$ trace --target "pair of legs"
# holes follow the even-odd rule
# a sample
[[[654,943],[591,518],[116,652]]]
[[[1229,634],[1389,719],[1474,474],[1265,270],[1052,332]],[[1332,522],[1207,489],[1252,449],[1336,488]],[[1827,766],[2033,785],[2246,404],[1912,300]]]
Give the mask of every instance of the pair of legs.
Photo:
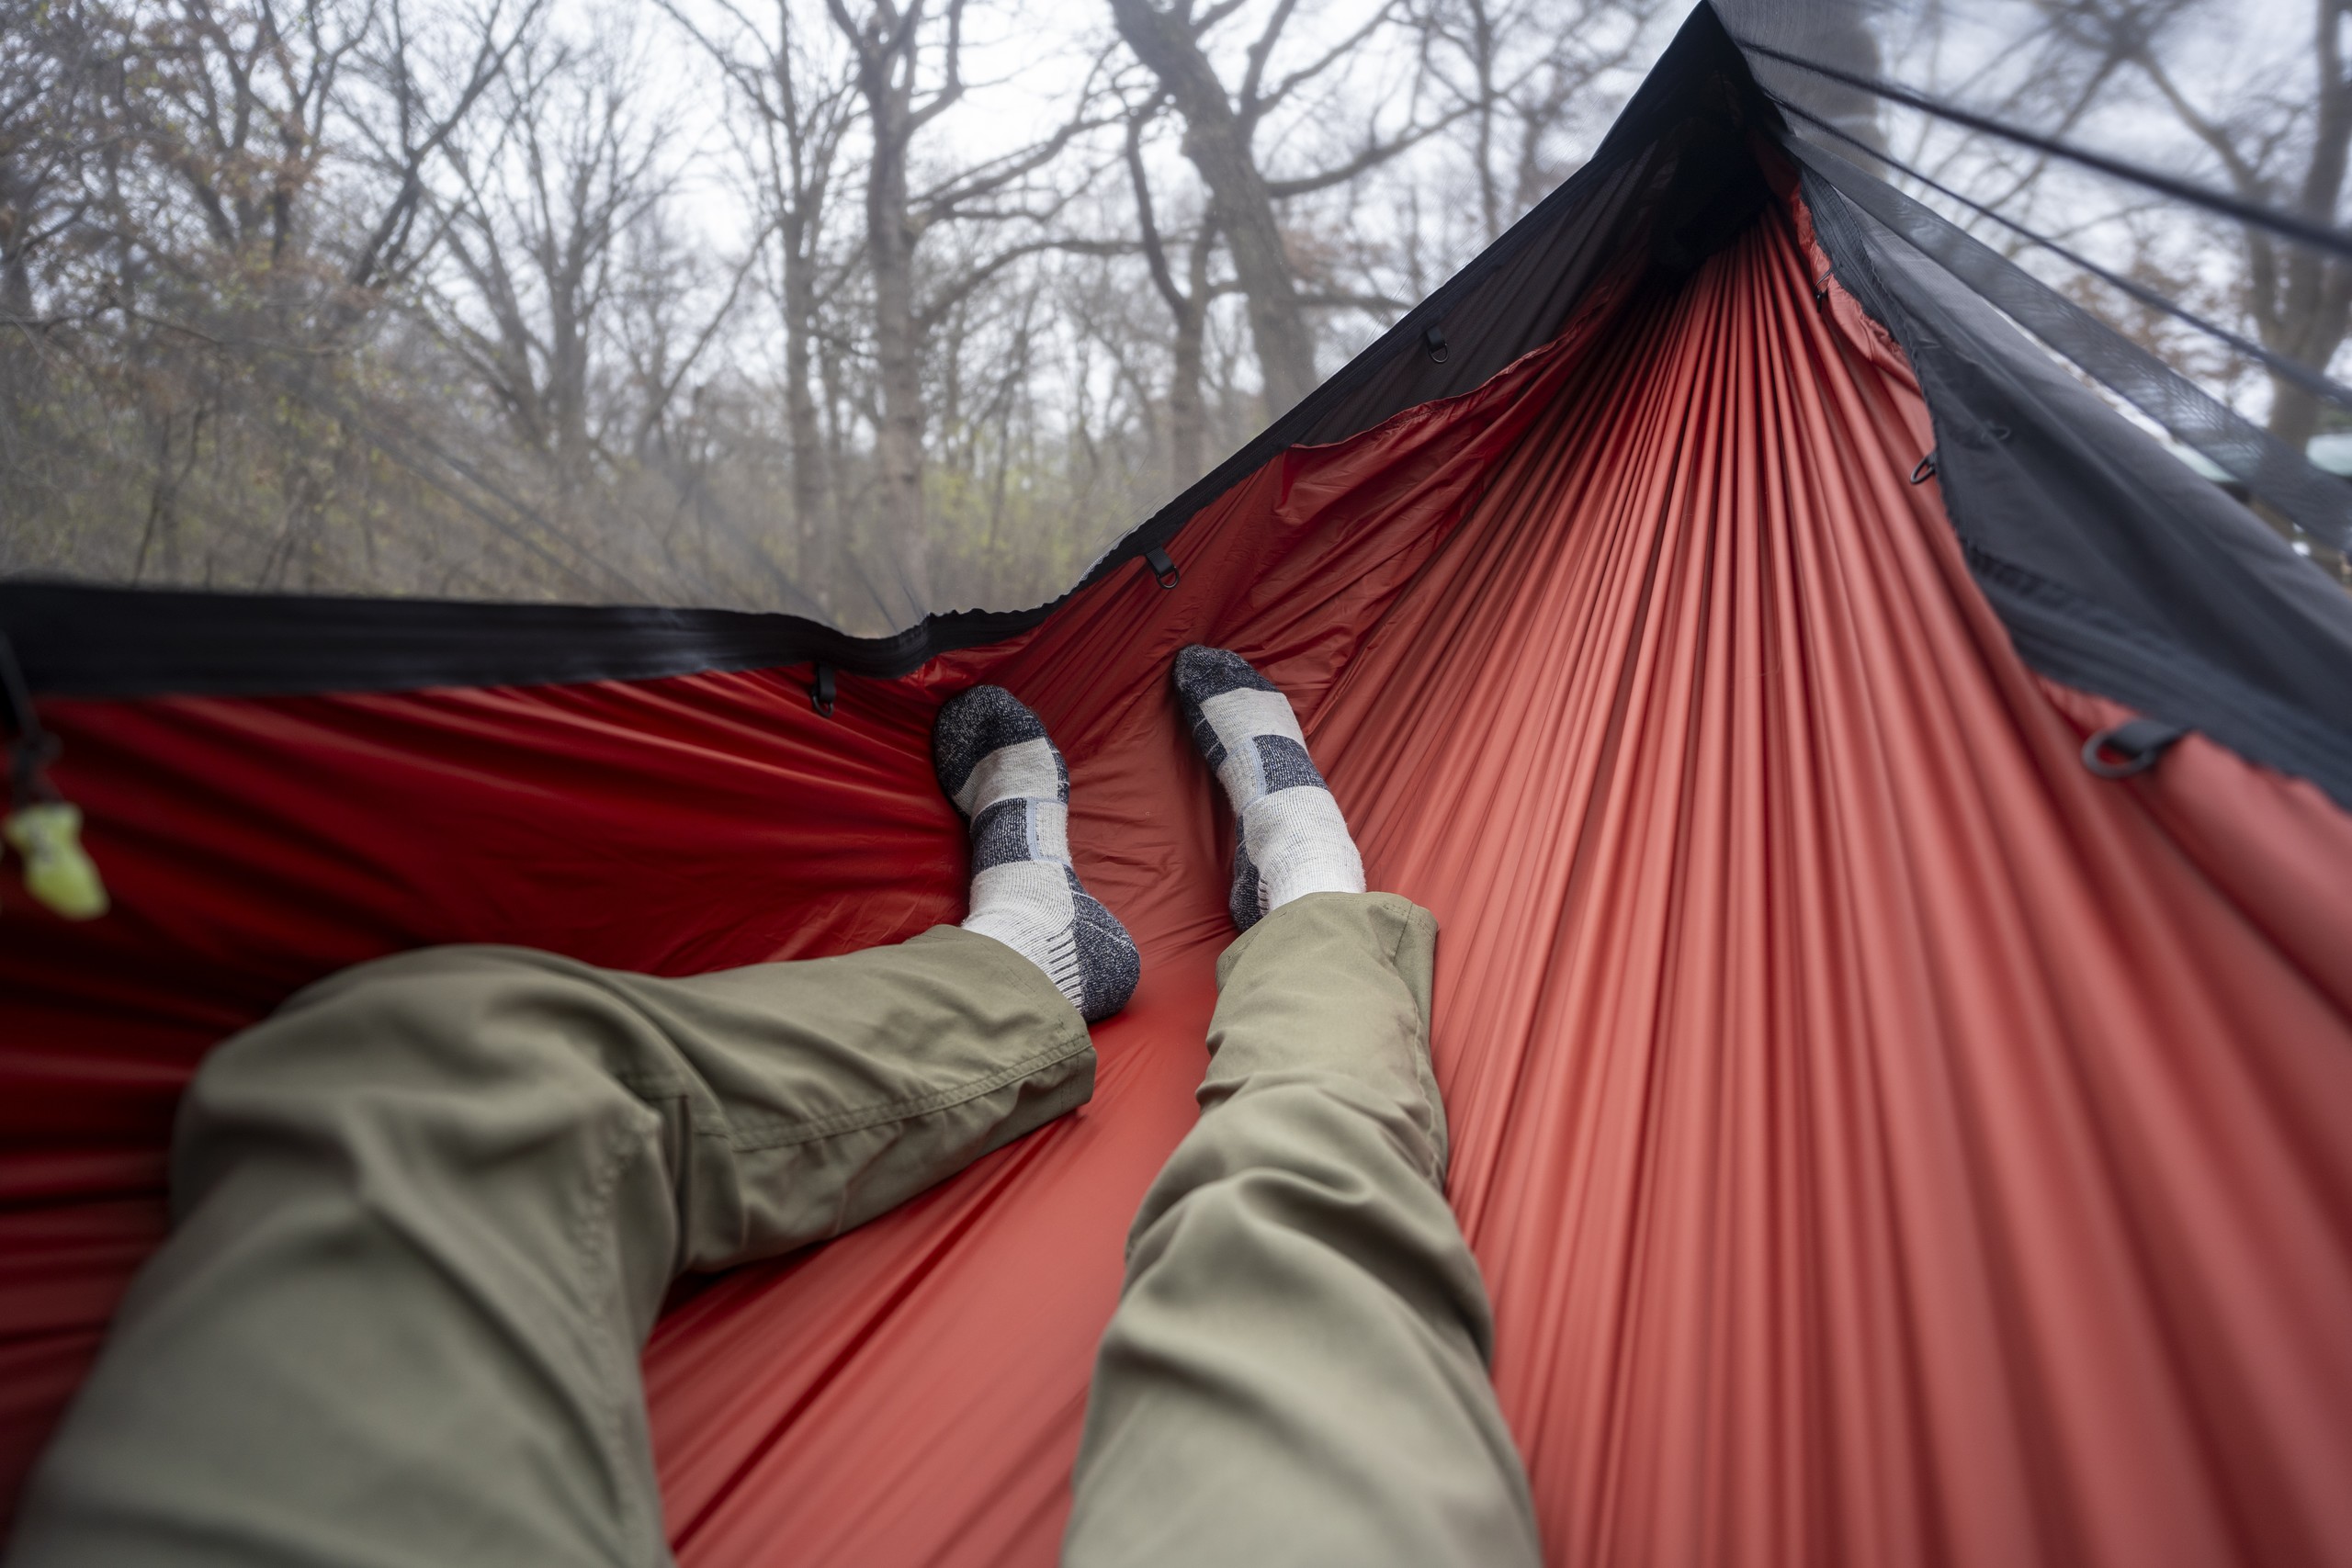
[[[187,1096],[174,1150],[175,1233],[126,1299],[104,1355],[23,1499],[12,1562],[661,1562],[667,1560],[637,1359],[673,1279],[800,1247],[859,1224],[1086,1100],[1095,1066],[1084,1023],[1122,1005],[1136,976],[1133,944],[1069,870],[1066,772],[1034,715],[984,687],[944,709],[936,740],[943,785],[973,824],[973,915],[891,948],[675,980],[612,973],[526,949],[435,949],[358,967],[314,987],[213,1055]],[[1187,716],[1241,814],[1234,905],[1242,933],[1222,958],[1202,1118],[1151,1188],[1131,1234],[1125,1290],[1100,1351],[1064,1556],[1069,1562],[1532,1563],[1537,1554],[1526,1486],[1487,1378],[1487,1303],[1442,1192],[1445,1124],[1426,1055],[1434,921],[1403,898],[1362,892],[1361,867],[1282,697],[1232,656],[1188,649],[1177,671]]]

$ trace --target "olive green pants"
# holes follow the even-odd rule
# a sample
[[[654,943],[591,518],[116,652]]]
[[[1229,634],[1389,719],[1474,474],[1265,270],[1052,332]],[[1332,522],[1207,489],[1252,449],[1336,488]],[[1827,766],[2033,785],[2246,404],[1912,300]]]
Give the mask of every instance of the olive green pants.
[[[357,967],[312,987],[211,1055],[185,1098],[173,1149],[174,1233],[124,1300],[102,1357],[22,1497],[11,1564],[655,1564],[668,1562],[639,1371],[639,1351],[673,1278],[788,1251],[856,1225],[1087,1100],[1095,1066],[1082,1021],[1037,968],[989,939],[944,927],[891,948],[673,981],[615,973],[525,949],[435,949]],[[1127,1292],[1103,1345],[1067,1555],[1080,1563],[1534,1562],[1526,1489],[1485,1376],[1486,1299],[1442,1196],[1442,1122],[1424,1052],[1432,923],[1401,898],[1326,896],[1278,910],[1227,953],[1203,1121],[1153,1189],[1133,1238]]]
[[[1528,1483],[1488,1377],[1492,1317],[1478,1270],[1442,1193],[1447,1127],[1427,1051],[1436,925],[1429,912],[1395,895],[1313,895],[1274,910],[1223,953],[1199,1120],[1148,1190],[1131,1230],[1123,1297],[1102,1342],[1079,1461],[1063,1562],[1076,1568],[1135,1565],[1525,1568],[1541,1561]]]

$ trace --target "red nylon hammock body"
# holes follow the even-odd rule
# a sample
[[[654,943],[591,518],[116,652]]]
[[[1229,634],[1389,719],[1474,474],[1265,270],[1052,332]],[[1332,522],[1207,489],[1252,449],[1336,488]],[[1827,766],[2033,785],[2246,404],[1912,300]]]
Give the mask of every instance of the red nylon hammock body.
[[[163,1154],[175,1097],[207,1048],[316,976],[385,952],[444,941],[523,942],[670,975],[886,942],[962,913],[963,834],[928,771],[929,716],[946,693],[986,678],[1035,705],[1069,757],[1080,871],[1138,938],[1147,964],[1135,1003],[1096,1032],[1102,1068],[1092,1105],[840,1242],[681,1291],[644,1358],[671,1530],[683,1562],[1046,1563],[1055,1555],[1094,1342],[1116,1299],[1123,1232],[1145,1185],[1193,1118],[1231,830],[1174,716],[1165,669],[1187,641],[1237,647],[1291,693],[1379,886],[1415,897],[1442,919],[1435,1048],[1455,1134],[1451,1191],[1497,1301],[1501,1396],[1528,1460],[1552,1561],[1657,1563],[2352,1563],[2352,823],[2318,793],[2191,735],[2150,775],[2102,782],[2075,753],[2120,708],[2034,678],[1971,581],[1934,488],[1904,482],[1933,436],[1901,356],[1840,290],[1814,305],[1824,264],[1797,211],[1771,213],[1679,290],[1619,272],[1557,340],[1467,397],[1413,409],[1355,440],[1280,457],[1187,526],[1178,592],[1125,572],[1085,590],[1034,632],[886,682],[846,678],[831,720],[780,672],[521,689],[45,705],[119,907],[95,926],[68,929],[11,897],[0,926],[0,1487],[12,1491],[95,1351],[116,1298],[163,1231]]]

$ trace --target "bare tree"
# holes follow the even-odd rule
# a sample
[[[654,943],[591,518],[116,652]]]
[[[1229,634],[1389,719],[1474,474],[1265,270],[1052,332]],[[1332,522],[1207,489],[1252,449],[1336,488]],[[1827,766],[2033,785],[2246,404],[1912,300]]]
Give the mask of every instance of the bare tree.
[[[124,581],[789,607],[876,632],[942,604],[1047,598],[1137,515],[1263,419],[1264,299],[1246,299],[1224,197],[1202,176],[1194,118],[1156,73],[1099,57],[1083,90],[966,77],[1000,0],[664,0],[687,32],[625,33],[612,13],[560,16],[548,0],[0,0],[0,290],[9,354],[51,374],[0,431],[0,566]],[[1402,308],[1422,186],[1439,255],[1490,206],[1499,220],[1563,153],[1566,90],[1548,86],[1539,22],[1589,0],[1484,0],[1501,32],[1489,98],[1491,195],[1478,205],[1434,194],[1461,166],[1433,132],[1468,111],[1436,78],[1411,6],[1468,0],[1353,0],[1337,23],[1289,0],[1185,16],[1227,90],[1295,325],[1289,391],[1311,382],[1315,347],[1351,311],[1383,318]],[[1015,103],[1043,123],[997,156],[972,154],[966,129]],[[744,197],[729,216],[685,184],[718,169]],[[1027,12],[1075,49],[1106,40]],[[684,84],[661,54],[688,36]]]
[[[356,192],[331,192],[332,136],[349,69],[376,24],[365,6],[320,3],[286,8],[270,0],[160,0],[147,6],[74,6],[51,38],[73,40],[60,98],[74,105],[75,187],[68,263],[53,278],[62,318],[76,322],[73,348],[102,404],[135,412],[145,503],[130,567],[134,579],[154,565],[168,577],[208,573],[223,551],[242,554],[249,572],[267,581],[318,550],[337,475],[352,450],[332,420],[255,389],[325,347],[356,316],[332,253]],[[218,511],[198,529],[185,506],[204,457],[224,457],[223,432],[234,426],[259,434],[288,453],[277,515]]]
[[[379,22],[358,58],[357,74],[373,96],[346,106],[346,118],[382,193],[374,220],[356,233],[344,269],[351,289],[379,292],[407,280],[434,250],[439,234],[419,221],[431,210],[427,181],[435,164],[501,75],[515,49],[533,33],[548,0],[490,0],[470,20],[454,59],[435,62],[417,39],[407,0],[380,0]],[[447,18],[436,18],[428,33],[447,33]]]
[[[1602,106],[1602,79],[1631,62],[1649,39],[1647,28],[1659,9],[1659,0],[1428,0],[1410,15],[1425,64],[1458,106],[1465,125],[1483,237],[1491,241],[1566,175],[1553,144],[1577,118]]]
[[[517,446],[543,460],[553,485],[556,515],[567,518],[585,485],[600,443],[591,412],[599,336],[617,288],[620,243],[666,195],[660,130],[639,122],[625,40],[600,39],[582,51],[534,41],[518,51],[499,95],[501,117],[471,144],[450,148],[458,183],[447,229],[447,248],[463,284],[435,313],[449,339],[490,391]]]
[[[1351,58],[1401,14],[1401,0],[1386,0],[1356,27],[1288,72],[1274,72],[1272,62],[1297,9],[1296,0],[1276,0],[1245,51],[1239,83],[1229,89],[1210,55],[1209,34],[1241,9],[1242,0],[1224,0],[1197,11],[1193,0],[1108,0],[1118,33],[1186,123],[1182,148],[1212,196],[1212,220],[1226,241],[1247,305],[1270,414],[1287,410],[1317,384],[1314,336],[1276,205],[1283,201],[1354,181],[1439,130],[1447,120],[1409,112],[1402,128],[1383,133],[1374,117],[1351,152],[1332,165],[1288,177],[1272,177],[1262,166],[1258,140],[1274,112]]]
[[[128,129],[143,141],[202,222],[205,237],[220,253],[284,264],[295,248],[302,198],[315,190],[337,78],[364,35],[368,18],[311,5],[283,17],[272,0],[249,0],[235,8],[216,7],[209,0],[178,0],[157,23],[123,41],[143,69],[123,71],[119,106]]]
[[[2338,223],[2352,150],[2352,77],[2347,77],[2341,39],[2352,0],[2312,0],[2308,85],[2267,85],[2259,96],[2235,104],[2207,103],[2159,52],[2166,30],[2188,12],[2181,0],[2068,0],[2060,20],[2101,53],[2130,62],[2193,136],[2211,152],[2233,190],[2245,199],[2283,209],[2319,226]],[[2352,264],[2247,224],[2242,230],[2245,309],[2265,347],[2304,365],[2324,371],[2352,330]],[[2304,387],[2273,376],[2269,430],[2300,451],[2318,427],[2318,401]]]
[[[36,329],[33,269],[43,249],[71,228],[82,212],[74,175],[93,129],[85,102],[94,85],[89,39],[75,17],[38,0],[0,0],[0,332],[18,343]]]
[[[1210,271],[1218,232],[1205,211],[1199,215],[1184,245],[1184,282],[1179,285],[1169,257],[1143,152],[1143,132],[1165,100],[1157,97],[1128,115],[1125,149],[1142,250],[1153,285],[1168,306],[1173,319],[1171,364],[1168,389],[1170,481],[1172,488],[1182,488],[1204,472],[1203,386],[1204,336],[1210,303],[1225,288],[1212,284]]]
[[[863,16],[852,13],[847,0],[827,0],[829,14],[853,49],[867,141],[865,261],[871,288],[874,353],[881,393],[876,446],[876,496],[906,593],[922,609],[932,601],[924,518],[922,355],[926,336],[958,301],[1020,258],[1067,243],[1046,236],[1016,243],[973,259],[924,290],[918,276],[917,249],[926,231],[946,223],[1048,222],[1076,190],[1030,191],[1025,184],[1095,122],[1089,117],[1095,86],[1091,77],[1072,116],[1046,137],[1012,152],[959,169],[920,193],[911,183],[915,139],[965,96],[964,29],[968,0],[948,0],[934,13],[929,0],[866,0]]]
[[[838,530],[824,525],[835,512],[812,367],[820,341],[820,310],[827,296],[826,226],[845,138],[853,122],[856,86],[844,64],[826,56],[789,0],[778,0],[759,18],[726,0],[718,7],[731,28],[723,37],[665,0],[665,8],[684,25],[756,118],[756,132],[738,141],[754,176],[763,228],[773,236],[775,263],[771,289],[785,337],[784,392],[793,517],[803,546]],[[803,573],[821,595],[836,573],[821,563]]]

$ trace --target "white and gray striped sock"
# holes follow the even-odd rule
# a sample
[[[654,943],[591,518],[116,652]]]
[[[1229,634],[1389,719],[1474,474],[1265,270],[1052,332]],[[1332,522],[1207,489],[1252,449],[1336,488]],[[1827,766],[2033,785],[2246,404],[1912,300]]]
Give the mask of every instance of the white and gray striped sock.
[[[1125,929],[1080,884],[1068,849],[1068,768],[1035,713],[1001,687],[982,685],[959,694],[942,707],[932,738],[939,784],[970,826],[972,872],[970,910],[962,927],[1002,942],[1037,964],[1090,1022],[1112,1015],[1126,1003],[1139,977],[1139,956]]]
[[[1229,651],[1193,644],[1179,652],[1172,670],[1181,705],[1197,745],[1216,774],[1237,815],[1237,843],[1228,908],[1237,929],[1246,930],[1280,905],[1311,892],[1364,892],[1363,863],[1334,798],[1306,750],[1303,733],[1287,698],[1243,659]]]

